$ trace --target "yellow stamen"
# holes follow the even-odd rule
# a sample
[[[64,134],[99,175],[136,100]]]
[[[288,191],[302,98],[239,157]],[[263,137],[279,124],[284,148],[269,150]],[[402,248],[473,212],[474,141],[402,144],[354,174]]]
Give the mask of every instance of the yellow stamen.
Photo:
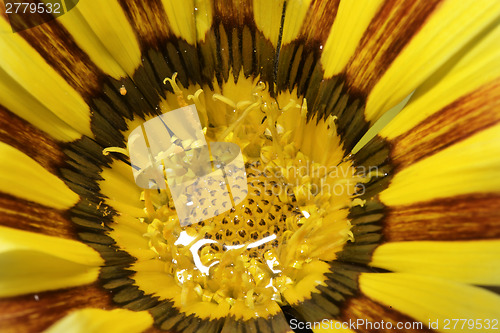
[[[167,81],[171,84],[171,85],[174,92],[177,97],[177,101],[180,107],[184,107],[189,105],[187,103],[184,99],[184,96],[181,90],[178,85],[177,86],[176,79],[178,74],[176,71],[172,76],[172,78],[165,78],[163,82],[165,85]]]
[[[111,152],[120,153],[124,155],[129,156],[128,150],[120,147],[106,147],[108,148],[104,148],[102,152],[105,156],[109,155]]]

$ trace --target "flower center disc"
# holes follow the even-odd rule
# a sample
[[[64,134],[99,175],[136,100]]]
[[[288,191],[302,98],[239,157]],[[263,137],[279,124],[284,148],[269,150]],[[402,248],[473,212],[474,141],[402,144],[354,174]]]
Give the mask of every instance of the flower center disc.
[[[183,228],[172,214],[167,195],[163,193],[150,193],[152,203],[157,209],[159,219],[155,219],[148,230],[151,238],[151,246],[165,262],[166,272],[173,274],[185,293],[185,302],[192,298],[205,301],[226,302],[231,305],[237,300],[243,300],[249,307],[256,302],[262,302],[267,299],[280,300],[279,291],[286,283],[286,279],[282,274],[283,268],[279,259],[278,244],[285,244],[288,228],[297,229],[300,225],[300,219],[305,217],[298,207],[292,188],[282,178],[265,169],[259,161],[251,164],[247,163],[246,168],[249,193],[241,203],[222,214],[193,225]],[[222,184],[212,184],[214,192]]]
[[[281,311],[278,305],[295,304],[308,299],[330,270],[329,261],[334,260],[347,241],[353,239],[348,216],[350,207],[364,203],[358,198],[356,186],[370,179],[357,174],[351,160],[346,159],[336,130],[335,117],[307,119],[307,104],[304,99],[299,105],[289,93],[271,98],[261,83],[250,83],[254,86],[250,100],[235,100],[206,90],[188,96],[194,100],[208,142],[232,142],[240,148],[245,166],[248,188],[243,201],[231,197],[232,206],[219,213],[205,214],[205,220],[193,215],[192,222],[179,220],[169,188],[160,190],[152,189],[143,190],[142,198],[147,216],[138,218],[138,222],[147,230],[143,236],[155,257],[149,262],[137,262],[134,267],[137,286],[145,292],[173,301],[175,307],[188,315],[192,314],[204,318],[218,318],[230,315],[247,319],[259,316],[267,317]],[[228,188],[219,181],[208,181],[203,191],[208,194],[201,198],[186,198],[186,202],[195,207],[207,206],[195,200],[207,200],[215,207],[228,200],[220,195]],[[112,234],[121,248],[134,252],[133,245],[120,236],[120,226],[116,225]],[[182,101],[183,92],[173,83],[175,98]],[[247,92],[237,93],[231,85],[231,94],[244,96]],[[140,256],[144,248],[137,248]]]

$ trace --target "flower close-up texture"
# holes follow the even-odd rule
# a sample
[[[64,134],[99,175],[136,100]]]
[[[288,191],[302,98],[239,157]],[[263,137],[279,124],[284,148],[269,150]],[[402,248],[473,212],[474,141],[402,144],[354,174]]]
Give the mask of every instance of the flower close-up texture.
[[[144,0],[30,1],[24,5],[8,0],[0,3],[0,332],[225,332],[494,332],[500,329],[500,0]]]

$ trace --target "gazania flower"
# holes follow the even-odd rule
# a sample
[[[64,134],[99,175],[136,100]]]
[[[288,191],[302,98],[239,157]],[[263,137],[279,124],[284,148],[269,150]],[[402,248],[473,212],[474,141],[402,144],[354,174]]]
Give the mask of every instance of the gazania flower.
[[[335,329],[351,332],[493,331],[499,328],[500,298],[497,294],[500,277],[500,1],[429,0],[305,1],[105,1],[82,1],[54,20],[37,6],[34,13],[5,14],[11,1],[0,5],[0,167],[0,326],[2,332],[141,332],[280,332]],[[136,184],[137,166],[133,162],[129,135],[149,121],[187,105],[194,105],[205,142],[234,143],[241,153],[248,188],[230,199],[228,209],[198,221],[199,215],[182,222],[170,187],[142,188]],[[172,143],[189,159],[198,141],[182,139],[182,123],[166,123]],[[222,205],[223,195],[188,201],[197,208],[209,199],[212,206]],[[207,180],[206,193],[225,193],[226,185]],[[170,170],[180,182],[199,173]],[[171,156],[160,150],[155,158]]]

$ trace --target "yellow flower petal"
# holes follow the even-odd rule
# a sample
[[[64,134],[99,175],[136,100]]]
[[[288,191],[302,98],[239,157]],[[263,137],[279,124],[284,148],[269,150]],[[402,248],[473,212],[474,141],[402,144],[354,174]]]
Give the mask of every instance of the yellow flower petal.
[[[113,78],[118,79],[121,77],[126,77],[125,70],[117,63],[115,59],[106,48],[105,44],[103,44],[92,30],[81,13],[77,10],[72,10],[56,19],[66,28],[80,48],[85,51],[92,61],[102,70]],[[80,5],[78,3],[77,9]]]
[[[184,1],[162,0],[163,5],[168,21],[168,27],[176,36],[185,40],[192,45],[196,44],[198,39],[204,39],[206,33],[212,22],[212,9],[206,2],[194,1]]]
[[[111,169],[104,169],[100,176],[104,179],[99,184],[101,191],[106,197],[105,202],[116,209],[123,213],[126,213],[132,216],[139,217],[145,216],[144,207],[143,203],[139,200],[142,190],[135,184],[130,166],[120,161],[112,163]]]
[[[42,167],[37,162],[18,150],[4,143],[0,143],[0,167],[2,171],[0,174],[0,191],[8,194],[44,205],[58,209],[65,209],[70,207],[78,202],[79,197],[67,187],[65,183]]]
[[[127,74],[132,75],[141,63],[141,53],[137,39],[131,26],[120,5],[117,1],[82,1],[72,10],[79,12],[85,19],[90,28],[111,55]],[[80,32],[76,35],[81,37],[77,39],[81,45],[85,45]],[[72,24],[67,24],[68,28],[77,33]],[[98,56],[92,50],[94,60]],[[102,60],[99,64],[102,65]]]
[[[99,268],[104,262],[97,252],[80,242],[28,232],[10,228],[0,227],[0,265],[2,269],[0,273],[0,297],[5,297],[83,285],[96,281],[99,273]]]
[[[109,311],[98,309],[91,309],[90,308],[73,312],[57,322],[44,332],[47,333],[65,333],[69,332],[76,333],[99,333],[103,332],[112,333],[127,333],[142,332],[153,325],[153,319],[149,313],[145,311],[138,312],[122,309],[116,309]]]
[[[441,109],[500,77],[500,49],[497,42],[500,38],[500,25],[495,30],[490,33],[486,38],[476,45],[462,58],[442,77],[438,77],[429,81],[417,90],[408,104],[380,134],[385,138],[392,139],[410,130],[417,124],[418,124]],[[489,102],[494,102],[496,98],[491,98]]]
[[[0,226],[0,249],[1,253],[6,253],[14,251],[29,251],[38,252],[48,256],[52,256],[79,264],[94,267],[98,267],[102,265],[103,261],[99,254],[94,250],[81,242],[33,233]]]
[[[301,28],[308,13],[308,10],[312,1],[313,0],[307,0],[303,1],[299,0],[293,0],[288,2],[287,0],[285,17],[283,27],[282,44],[288,44],[300,34]],[[262,1],[269,5],[278,8],[278,7],[275,3],[267,1]],[[281,13],[278,19],[279,21],[281,18]]]
[[[0,38],[0,99],[2,104],[11,111],[59,140],[68,141],[75,140],[83,134],[93,136],[90,127],[90,112],[89,107],[78,92],[69,85],[18,33],[4,32],[10,28],[5,19],[0,18],[0,30],[3,34]]]
[[[213,12],[212,7],[210,2],[202,0],[195,0],[195,9],[196,7],[195,16],[196,32],[198,41],[203,42],[205,41],[205,37],[211,27],[213,19]]]
[[[440,68],[448,60],[463,48],[468,48],[468,43],[487,29],[500,15],[500,2],[487,0],[475,1],[460,1],[448,0],[438,5],[421,29],[401,52],[373,88],[368,97],[365,113],[366,118],[372,121],[379,118],[385,111],[394,106]],[[419,2],[419,6],[425,4]],[[490,55],[486,53],[485,58]]]
[[[470,193],[480,192],[484,193],[500,191],[500,178],[498,172],[500,165],[500,125],[496,125],[487,129],[440,152],[403,169],[395,175],[387,189],[380,193],[379,198],[385,204],[390,206],[407,204],[439,198],[455,196]]]
[[[323,53],[321,57],[321,61],[325,70],[325,77],[331,77],[339,73],[343,70],[354,53],[366,29],[383,2],[382,0],[372,0],[368,1],[360,0],[345,0],[340,2],[336,18],[326,43],[324,46]]]
[[[500,106],[500,49],[497,44],[500,39],[500,25],[493,31],[455,63],[450,64],[415,92],[410,102],[379,134],[383,138],[390,140],[392,145],[391,158],[396,165],[408,165],[424,156],[431,154],[459,140],[463,139],[500,121],[500,114],[497,110]]]
[[[125,251],[139,260],[144,260],[153,259],[156,255],[150,248],[147,238],[143,236],[147,231],[147,223],[142,223],[136,218],[126,215],[119,215],[114,218],[113,230],[109,234],[117,243]]]
[[[281,20],[283,9],[284,0],[275,1],[259,0],[253,0],[253,7],[255,24],[267,39],[269,39],[276,48],[278,41],[278,37],[280,32]]]
[[[441,277],[460,282],[483,285],[500,285],[500,240],[485,240],[483,241],[458,241],[448,242],[426,241],[402,242],[391,242],[380,245],[374,252],[370,265],[394,271]]]
[[[475,322],[480,319],[483,325],[485,319],[494,320],[500,318],[500,296],[478,287],[470,286],[433,277],[429,277],[404,273],[362,273],[359,279],[360,288],[363,293],[374,300],[403,313],[419,321],[428,326],[432,323],[438,322],[437,327],[430,327],[440,332],[472,332],[466,324],[463,328],[462,323],[454,329],[450,330],[454,326],[449,324],[447,330],[445,326],[445,320],[460,319],[471,319]]]

